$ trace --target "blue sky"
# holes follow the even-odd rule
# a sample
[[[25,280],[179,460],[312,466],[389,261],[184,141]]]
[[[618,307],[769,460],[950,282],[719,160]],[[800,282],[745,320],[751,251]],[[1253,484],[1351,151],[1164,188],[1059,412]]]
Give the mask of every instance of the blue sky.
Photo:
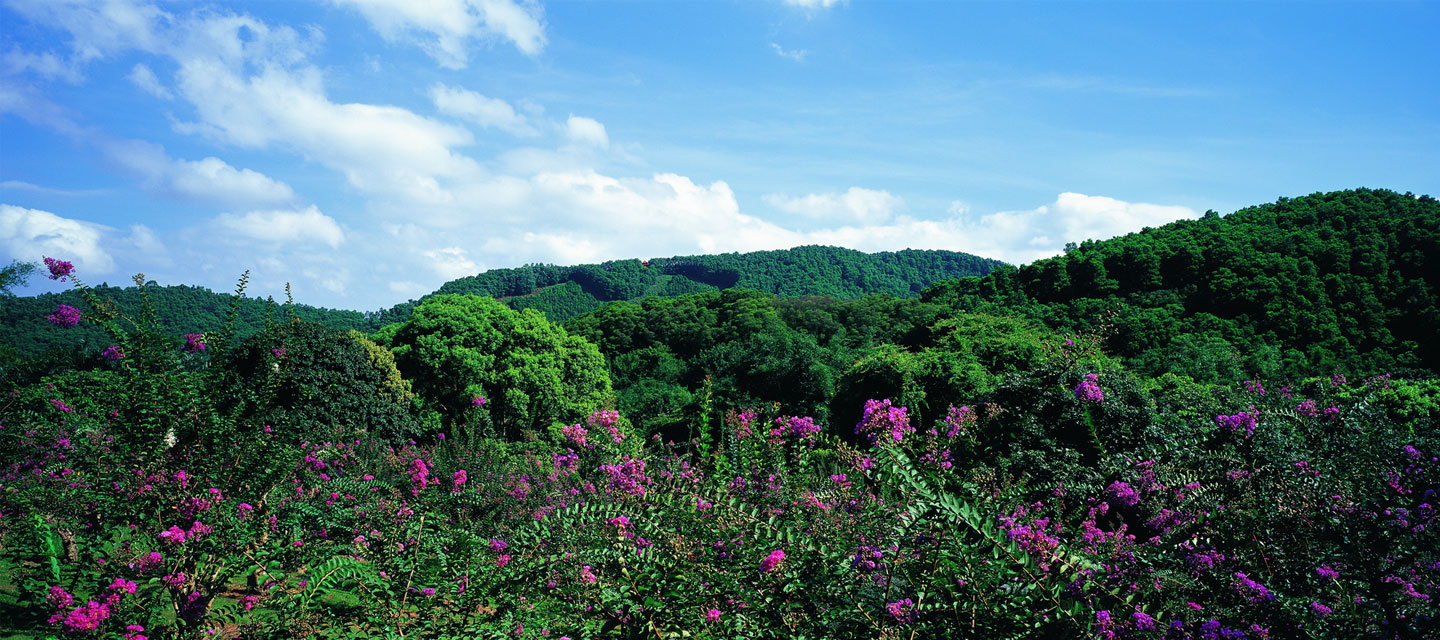
[[[87,282],[125,283],[135,271],[166,284],[198,284],[227,291],[242,270],[252,269],[252,294],[277,296],[290,281],[302,303],[373,310],[430,292],[444,281],[490,268],[832,244],[867,250],[943,247],[1019,263],[1058,253],[1066,242],[1120,235],[1214,209],[1223,213],[1283,196],[1362,186],[1440,194],[1440,6],[1424,2],[886,2],[811,0],[680,2],[528,2],[521,0],[352,0],[230,3],[139,0],[0,0],[0,260],[72,259]],[[62,287],[43,279],[26,293]]]

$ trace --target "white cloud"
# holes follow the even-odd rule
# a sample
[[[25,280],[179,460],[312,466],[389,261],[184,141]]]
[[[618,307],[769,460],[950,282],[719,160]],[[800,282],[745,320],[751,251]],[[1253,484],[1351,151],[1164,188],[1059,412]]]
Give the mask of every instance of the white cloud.
[[[526,3],[523,7],[512,0],[433,0],[426,2],[411,0],[332,0],[335,4],[355,8],[382,37],[389,41],[405,40],[415,42],[444,68],[459,69],[467,66],[471,41],[499,37],[511,42],[526,55],[537,55],[546,45],[542,11],[538,4]]]
[[[104,237],[113,230],[104,226],[60,216],[50,212],[0,203],[0,244],[8,255],[21,260],[39,262],[44,255],[74,262],[81,276],[111,273],[115,268],[114,258],[101,246]]]
[[[137,87],[154,96],[163,100],[173,100],[173,93],[163,85],[151,69],[143,63],[137,63],[127,77]]]
[[[772,42],[770,45],[775,52],[780,56],[796,62],[803,62],[810,51],[802,49],[796,50],[787,50],[780,45]]]
[[[786,5],[808,9],[829,9],[844,3],[849,0],[782,0]]]
[[[208,157],[198,161],[171,159],[159,145],[139,140],[115,140],[100,143],[106,156],[126,170],[141,179],[143,187],[152,192],[233,207],[244,207],[283,203],[295,200],[295,194],[289,185],[249,169],[236,169],[219,158]]]
[[[457,278],[476,274],[480,270],[478,265],[468,258],[467,252],[459,247],[447,247],[431,250],[423,251],[419,254],[427,259],[430,265],[437,275],[448,281]]]
[[[214,224],[222,230],[274,246],[324,244],[336,249],[345,239],[345,234],[334,219],[325,215],[313,205],[303,210],[295,211],[286,210],[254,211],[242,214],[222,214],[214,219]]]
[[[518,114],[508,102],[459,87],[452,87],[438,83],[430,89],[430,96],[437,109],[442,113],[467,120],[481,126],[495,128],[519,136],[538,136],[538,130],[528,122],[525,116]]]
[[[566,135],[571,141],[603,148],[609,146],[609,140],[604,125],[593,119],[571,115],[566,122]]]
[[[56,196],[64,196],[69,197],[102,195],[108,193],[108,189],[67,189],[43,186],[21,181],[7,180],[0,183],[0,190],[14,190]]]
[[[77,84],[83,80],[82,76],[72,64],[51,53],[31,53],[22,51],[17,47],[0,57],[0,64],[6,74],[19,74],[29,72],[34,73],[45,78],[61,79],[72,84]]]
[[[7,0],[7,6],[33,22],[62,27],[72,35],[71,45],[79,62],[83,62],[108,56],[130,48],[154,52],[162,40],[160,33],[168,15],[151,3],[132,0],[105,0],[101,2],[91,2],[84,0]]]
[[[1067,192],[1059,195],[1054,203],[1030,210],[998,212],[977,217],[959,212],[944,220],[897,219],[892,224],[836,228],[808,233],[810,241],[871,251],[911,248],[956,250],[1019,264],[1062,253],[1064,242],[1109,238],[1138,231],[1147,226],[1158,226],[1180,219],[1194,219],[1199,215],[1188,207],[1133,203],[1106,197]]]
[[[182,62],[180,90],[194,104],[202,120],[183,129],[199,132],[229,143],[254,148],[286,146],[343,173],[351,185],[368,192],[432,204],[448,202],[451,198],[436,178],[474,175],[478,168],[474,161],[450,149],[474,142],[465,128],[443,124],[398,107],[356,103],[338,104],[327,99],[318,70],[306,67],[293,72],[269,66],[259,76],[245,77],[211,61],[197,59]]]
[[[874,190],[857,187],[852,187],[844,193],[811,194],[798,197],[790,197],[779,194],[770,194],[763,197],[764,203],[786,213],[837,223],[855,222],[864,223],[879,223],[890,219],[896,210],[904,205],[903,199],[883,190]]]

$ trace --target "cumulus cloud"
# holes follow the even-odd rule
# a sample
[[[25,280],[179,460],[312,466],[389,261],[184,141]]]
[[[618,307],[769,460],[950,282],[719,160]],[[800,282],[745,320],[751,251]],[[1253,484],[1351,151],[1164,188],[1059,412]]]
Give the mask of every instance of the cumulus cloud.
[[[160,145],[138,140],[114,140],[100,143],[106,156],[127,171],[140,178],[143,187],[153,192],[181,197],[188,200],[214,203],[222,206],[245,207],[289,202],[295,199],[294,191],[286,184],[249,169],[237,169],[217,157],[208,157],[198,161],[171,159]]]
[[[593,119],[571,115],[566,122],[565,130],[568,138],[574,142],[599,147],[608,147],[609,139],[604,125]]]
[[[322,213],[313,205],[305,209],[296,211],[288,210],[253,211],[242,214],[222,214],[214,219],[214,224],[221,230],[252,240],[274,246],[323,244],[336,249],[345,239],[345,235],[338,223],[332,218]]]
[[[138,62],[127,77],[131,82],[144,91],[163,100],[173,100],[173,94],[160,81],[153,71],[146,65]]]
[[[780,194],[770,194],[763,197],[763,201],[770,206],[787,213],[835,223],[857,222],[862,223],[878,223],[889,219],[904,203],[902,199],[883,190],[874,190],[857,187],[852,187],[843,193],[810,194],[805,196],[791,197]]]
[[[542,10],[538,4],[525,3],[524,7],[511,0],[433,0],[429,2],[417,2],[413,0],[332,0],[335,4],[355,8],[382,37],[389,41],[410,41],[420,46],[444,68],[461,69],[467,66],[471,41],[498,37],[509,41],[526,55],[537,55],[546,45]]]
[[[1137,231],[1147,226],[1158,226],[1180,219],[1194,219],[1199,215],[1188,207],[1126,202],[1112,198],[1068,192],[1059,195],[1055,202],[1031,210],[998,212],[976,217],[962,211],[940,220],[897,219],[892,224],[844,227],[813,232],[807,236],[816,243],[833,244],[871,251],[911,248],[956,250],[1019,264],[1059,254],[1066,242],[1109,238]]]
[[[452,87],[438,83],[430,89],[430,96],[435,106],[441,113],[460,118],[484,127],[495,128],[519,136],[531,136],[538,135],[538,130],[530,124],[525,116],[516,112],[512,105],[501,99],[493,98],[459,87]]]
[[[38,262],[45,256],[57,257],[73,261],[82,274],[106,274],[115,270],[115,260],[102,246],[105,237],[113,231],[108,227],[65,217],[46,211],[0,203],[0,244],[8,255],[21,260]]]
[[[451,149],[474,142],[467,129],[438,122],[398,107],[357,103],[334,103],[324,93],[319,71],[309,67],[292,71],[269,67],[257,76],[246,77],[211,62],[199,59],[182,62],[180,91],[195,105],[201,119],[187,129],[230,143],[253,148],[286,146],[343,173],[351,185],[368,192],[385,194],[436,204],[450,199],[436,178],[471,174],[478,168],[473,161]]]

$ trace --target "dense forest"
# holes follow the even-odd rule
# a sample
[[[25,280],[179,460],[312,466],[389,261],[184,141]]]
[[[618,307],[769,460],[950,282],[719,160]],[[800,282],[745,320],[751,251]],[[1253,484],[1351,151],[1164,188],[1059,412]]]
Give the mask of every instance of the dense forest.
[[[11,357],[0,406],[0,631],[18,638],[91,637],[119,640],[234,638],[801,638],[1414,639],[1435,637],[1440,586],[1440,381],[1436,354],[1440,203],[1431,197],[1361,189],[1291,199],[1073,247],[1054,259],[931,284],[952,254],[902,251],[855,270],[821,258],[853,254],[827,249],[493,272],[460,281],[393,314],[339,313],[191,292],[209,305],[176,305],[166,287],[82,288],[31,310],[53,336],[91,336],[70,360]],[[582,296],[611,301],[561,322],[547,314]],[[187,314],[214,324],[182,335],[170,314]],[[75,277],[71,263],[49,260],[50,278]],[[5,314],[37,302],[11,297]]]
[[[738,287],[784,295],[812,295],[847,299],[880,292],[909,299],[934,283],[965,276],[982,275],[1004,263],[956,252],[911,250],[870,254],[833,247],[806,246],[787,250],[707,256],[682,256],[649,261],[629,260],[565,267],[542,265],[492,270],[446,283],[430,295],[469,294],[493,297],[516,309],[536,309],[554,321],[564,321],[599,308],[604,302],[657,296],[666,297]],[[58,304],[81,306],[79,294],[71,291],[28,297],[0,297],[0,367],[48,372],[83,362],[86,344],[95,356],[103,334],[97,327],[82,326],[65,335],[47,331],[45,316]],[[183,285],[155,286],[152,281],[148,295],[174,335],[203,331],[224,322],[231,298],[202,287]],[[382,311],[362,312],[293,305],[294,316],[338,328],[370,331],[408,318],[418,301],[410,301]],[[248,335],[262,328],[275,309],[271,301],[247,299],[240,301],[235,326],[239,335]],[[94,288],[95,295],[114,301],[120,310],[133,314],[141,308],[136,288],[101,285]]]

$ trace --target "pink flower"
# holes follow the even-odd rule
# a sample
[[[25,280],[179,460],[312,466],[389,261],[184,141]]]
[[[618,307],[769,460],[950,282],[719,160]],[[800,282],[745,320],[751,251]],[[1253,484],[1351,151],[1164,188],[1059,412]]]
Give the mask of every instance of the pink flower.
[[[205,335],[201,334],[185,334],[185,343],[182,348],[183,351],[195,353],[206,351],[207,345],[203,340]]]
[[[778,549],[773,551],[765,558],[760,562],[760,567],[763,572],[770,572],[785,559],[785,553]]]
[[[180,544],[184,542],[186,538],[186,532],[177,526],[171,526],[170,528],[158,534],[157,537],[166,542],[172,544]]]
[[[721,616],[721,612],[717,609],[711,609],[708,610],[705,617],[706,617],[707,622],[715,622],[719,620]]]
[[[54,312],[46,318],[52,324],[59,327],[68,329],[77,325],[80,321],[81,315],[79,310],[68,305],[63,304],[59,304]]]
[[[49,279],[55,280],[66,281],[66,278],[73,275],[74,267],[72,262],[64,261],[49,257],[44,257],[43,259],[46,266],[50,273]]]
[[[506,566],[511,560],[511,556],[507,554],[502,554],[496,559],[495,564],[498,568],[502,568]]]
[[[467,472],[463,469],[456,472],[452,475],[452,480],[453,484],[452,493],[459,493],[462,489],[463,485],[467,482]]]

